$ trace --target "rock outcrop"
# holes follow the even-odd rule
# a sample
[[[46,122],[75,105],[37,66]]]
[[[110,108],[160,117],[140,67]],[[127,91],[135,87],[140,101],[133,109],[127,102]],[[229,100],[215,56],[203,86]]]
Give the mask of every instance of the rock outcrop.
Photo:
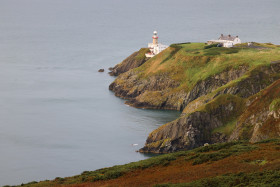
[[[148,59],[150,59],[145,57],[145,53],[149,52],[149,49],[145,48],[143,48],[136,52],[135,52],[125,59],[124,61],[112,68],[110,68],[110,71],[112,71],[108,73],[112,76],[117,76],[132,69],[136,68],[140,66],[148,60]]]
[[[211,129],[216,128],[223,124],[215,117],[205,112],[195,112],[185,117],[182,117],[176,120],[161,127],[150,134],[146,142],[146,146],[138,151],[142,152],[165,153],[169,152],[173,152],[179,150],[188,149],[192,149],[196,147],[204,145],[206,143],[212,143],[208,141],[211,138],[209,132]]]

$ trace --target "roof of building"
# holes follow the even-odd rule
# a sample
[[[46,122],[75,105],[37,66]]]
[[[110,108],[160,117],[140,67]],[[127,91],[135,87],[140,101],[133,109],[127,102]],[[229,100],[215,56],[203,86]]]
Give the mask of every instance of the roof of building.
[[[219,40],[224,40],[235,41],[233,40],[239,37],[237,36],[225,35],[221,34],[221,37],[220,35]]]

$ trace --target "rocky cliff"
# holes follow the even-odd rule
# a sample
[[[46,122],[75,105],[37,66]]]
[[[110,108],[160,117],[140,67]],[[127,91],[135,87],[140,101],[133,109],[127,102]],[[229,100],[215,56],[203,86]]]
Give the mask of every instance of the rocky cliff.
[[[114,67],[110,69],[112,71],[108,73],[112,76],[117,76],[122,73],[126,72],[132,69],[136,68],[140,66],[148,60],[150,58],[146,58],[145,53],[148,53],[149,51],[149,49],[145,48],[143,48],[138,51],[135,52],[128,57],[122,62]]]
[[[264,139],[271,138],[276,138],[280,136],[280,78],[271,85],[257,94],[250,98],[249,104],[246,110],[239,118],[236,124],[236,127],[228,140],[248,140],[253,143]]]
[[[164,125],[152,132],[147,139],[146,144],[140,151],[145,152],[164,153],[187,149],[192,149],[207,143],[223,142],[240,139],[244,139],[252,141],[256,141],[271,137],[279,136],[279,121],[274,118],[278,116],[277,111],[272,111],[268,110],[270,103],[263,107],[258,111],[250,113],[257,106],[263,106],[258,104],[263,102],[259,95],[267,89],[272,90],[269,86],[275,84],[280,78],[280,63],[277,62],[280,58],[280,49],[277,45],[259,44],[263,48],[251,48],[241,45],[238,47],[229,49],[216,47],[208,48],[205,44],[195,43],[193,44],[187,44],[173,45],[155,57],[147,61],[139,67],[119,75],[115,81],[109,86],[110,90],[114,91],[115,95],[128,100],[127,104],[137,107],[144,108],[182,110],[182,114],[180,118]],[[266,130],[269,128],[265,124],[274,120],[276,125],[272,128],[274,132],[269,134]],[[272,101],[280,97],[279,93],[275,93],[275,95],[271,96]]]

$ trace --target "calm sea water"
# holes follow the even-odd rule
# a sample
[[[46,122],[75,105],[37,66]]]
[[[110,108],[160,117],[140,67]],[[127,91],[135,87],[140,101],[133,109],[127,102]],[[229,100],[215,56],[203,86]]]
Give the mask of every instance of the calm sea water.
[[[146,46],[151,39],[152,31],[158,30],[161,43],[167,44],[190,41],[204,42],[209,39],[216,39],[220,33],[238,35],[242,41],[252,41],[280,43],[279,31],[280,27],[280,0],[237,0],[233,1],[221,0],[156,0],[152,1],[146,0],[137,1],[125,0],[0,0],[0,152],[0,185],[10,185],[74,175],[86,170],[92,170],[147,158],[148,157],[135,151],[143,146],[146,138],[151,131],[161,125],[176,118],[180,112],[147,110],[135,109],[124,105],[124,101],[116,97],[108,90],[108,86],[115,79],[104,73],[97,73],[98,68],[108,68],[120,62],[134,51]],[[130,144],[140,144],[134,147]]]

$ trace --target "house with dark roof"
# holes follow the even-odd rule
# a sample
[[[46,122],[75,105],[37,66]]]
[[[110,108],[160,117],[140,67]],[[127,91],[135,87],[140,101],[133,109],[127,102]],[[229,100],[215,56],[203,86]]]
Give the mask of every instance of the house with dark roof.
[[[225,35],[221,34],[221,36],[217,39],[219,40],[211,40],[207,41],[207,43],[208,45],[218,43],[216,44],[220,44],[224,47],[228,47],[226,48],[232,47],[237,44],[240,44],[241,42],[240,38],[237,36]]]

